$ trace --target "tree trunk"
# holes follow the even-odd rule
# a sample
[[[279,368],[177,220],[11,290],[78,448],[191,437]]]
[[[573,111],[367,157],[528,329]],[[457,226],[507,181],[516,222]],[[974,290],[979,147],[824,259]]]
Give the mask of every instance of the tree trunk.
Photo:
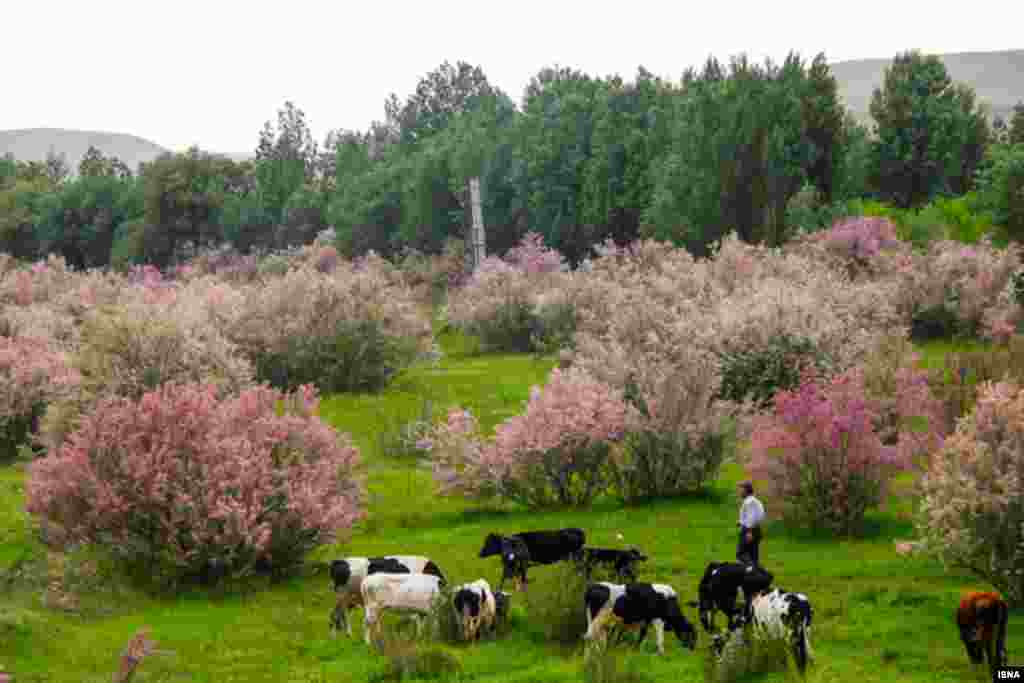
[[[485,258],[485,231],[483,222],[479,181],[478,176],[469,180],[472,211],[471,247],[472,251],[472,270],[476,270]]]

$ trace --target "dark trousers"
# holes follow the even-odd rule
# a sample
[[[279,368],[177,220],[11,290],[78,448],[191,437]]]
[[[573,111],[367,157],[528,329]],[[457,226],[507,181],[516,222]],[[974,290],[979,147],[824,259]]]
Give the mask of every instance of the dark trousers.
[[[759,547],[762,535],[762,531],[759,526],[751,529],[740,527],[739,537],[736,555],[738,562],[759,566]],[[752,532],[752,539],[749,543],[746,539],[747,530]]]

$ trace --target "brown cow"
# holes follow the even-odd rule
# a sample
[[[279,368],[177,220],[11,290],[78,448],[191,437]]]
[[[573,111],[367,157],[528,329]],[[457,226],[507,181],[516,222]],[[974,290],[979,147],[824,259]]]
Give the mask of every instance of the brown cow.
[[[1008,605],[997,592],[971,592],[962,599],[955,617],[969,658],[975,664],[980,664],[987,658],[990,669],[994,672],[996,668],[1006,664],[1005,644],[1008,616]]]

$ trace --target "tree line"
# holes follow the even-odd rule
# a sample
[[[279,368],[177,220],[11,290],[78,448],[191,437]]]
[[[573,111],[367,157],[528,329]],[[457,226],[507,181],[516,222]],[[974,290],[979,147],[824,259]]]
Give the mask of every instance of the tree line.
[[[444,63],[424,77],[404,101],[392,94],[385,103],[385,117],[365,131],[332,130],[321,147],[313,140],[303,111],[289,101],[260,132],[254,160],[239,163],[196,149],[162,156],[133,170],[91,148],[73,178],[61,157],[31,163],[0,157],[0,250],[24,259],[57,252],[78,268],[149,263],[162,267],[172,264],[190,247],[227,243],[243,253],[305,243],[327,227],[334,228],[340,248],[350,256],[374,250],[388,257],[408,248],[438,254],[449,237],[466,238],[471,221],[467,182],[479,177],[489,251],[501,253],[533,230],[574,263],[586,256],[591,246],[610,237],[620,243],[643,237],[669,240],[701,255],[729,230],[750,242],[779,245],[793,233],[789,203],[803,190],[822,206],[857,198],[874,198],[905,209],[920,206],[934,198],[968,193],[986,170],[989,149],[1024,144],[1024,105],[1018,105],[1010,122],[990,120],[969,86],[952,82],[939,58],[912,51],[897,55],[871,100],[872,129],[857,122],[839,100],[837,84],[822,54],[807,62],[794,52],[781,63],[755,63],[740,55],[724,64],[713,57],[672,84],[640,67],[631,82],[615,76],[600,79],[567,67],[547,67],[531,78],[519,105],[489,82],[480,66]]]

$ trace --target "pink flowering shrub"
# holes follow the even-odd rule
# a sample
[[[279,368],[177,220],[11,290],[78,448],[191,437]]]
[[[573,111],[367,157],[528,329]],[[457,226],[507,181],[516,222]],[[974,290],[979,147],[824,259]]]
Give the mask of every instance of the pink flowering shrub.
[[[568,265],[562,255],[557,250],[544,247],[543,236],[535,232],[528,232],[517,245],[508,251],[505,256],[505,261],[522,271],[529,274],[534,274],[556,272],[568,270]]]
[[[989,582],[1015,606],[1024,605],[1024,392],[1017,383],[985,383],[982,387],[975,411],[958,424],[956,432],[946,440],[944,448],[933,458],[922,482],[923,497],[916,524],[925,549],[936,555],[947,565],[966,570]]]
[[[855,275],[870,268],[871,263],[883,250],[897,247],[899,243],[895,224],[887,218],[879,217],[860,216],[838,220],[830,229],[810,235],[807,240],[821,243],[830,254],[844,262],[851,275]]]
[[[127,560],[153,562],[185,576],[218,567],[231,571],[265,567],[286,569],[319,544],[329,542],[360,517],[364,486],[357,475],[360,454],[345,435],[340,435],[315,416],[319,400],[309,386],[290,396],[262,387],[243,390],[238,396],[219,399],[213,386],[167,384],[134,400],[113,397],[101,400],[60,448],[30,465],[27,483],[27,510],[42,522],[49,538],[56,543],[94,543]]]
[[[49,341],[43,339],[0,337],[0,461],[14,455],[17,448],[27,442],[30,432],[47,404],[74,393],[80,380],[78,372],[71,367],[66,354],[55,349]]]
[[[777,393],[773,412],[757,419],[751,446],[750,476],[765,482],[768,496],[780,502],[787,520],[841,533],[851,533],[859,527],[867,510],[884,502],[889,480],[896,470],[908,468],[909,464],[896,447],[883,444],[875,428],[881,417],[877,404],[866,397],[862,380],[856,373],[845,373],[826,382],[808,376],[797,390]]]
[[[941,398],[933,393],[928,372],[920,368],[921,356],[904,336],[891,336],[883,339],[860,367],[855,369],[864,387],[866,397],[875,402],[878,412],[875,429],[884,445],[896,447],[899,459],[904,462],[926,463],[929,456],[940,449],[950,427],[946,417],[946,408]]]
[[[515,416],[498,425],[493,438],[482,443],[470,437],[476,430],[473,418],[460,411],[453,411],[431,439],[434,474],[442,492],[478,496],[495,496],[518,502],[532,508],[560,505],[582,506],[606,490],[608,485],[606,466],[613,444],[619,441],[637,416],[619,394],[606,385],[572,370],[565,372],[555,369],[548,384],[542,390],[534,386],[525,414]]]

